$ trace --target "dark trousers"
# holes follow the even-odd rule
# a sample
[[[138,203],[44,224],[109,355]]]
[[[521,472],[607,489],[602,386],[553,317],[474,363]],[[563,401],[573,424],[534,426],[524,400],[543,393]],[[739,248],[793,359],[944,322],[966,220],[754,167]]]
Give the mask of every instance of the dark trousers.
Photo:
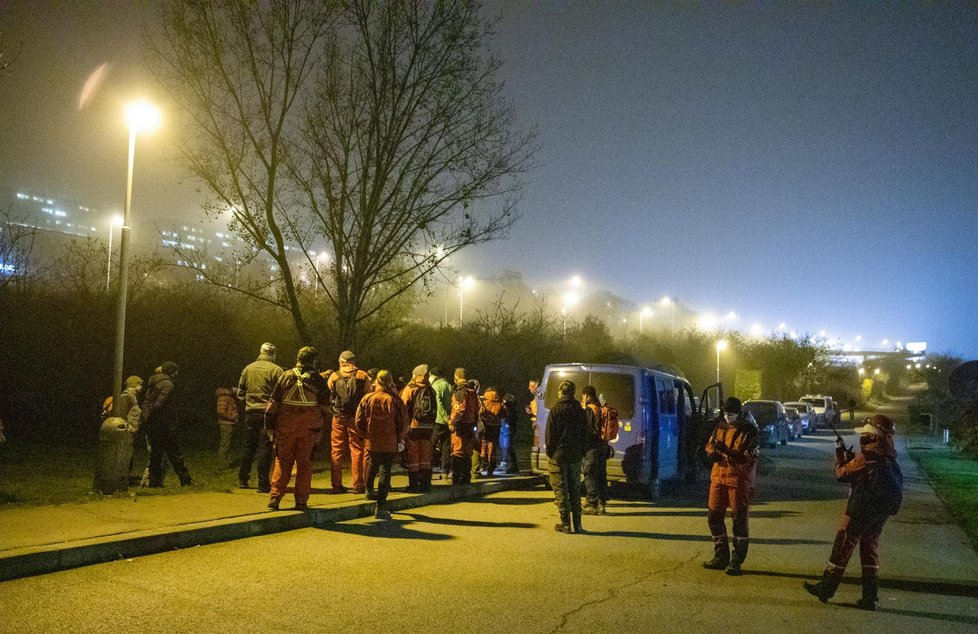
[[[270,489],[270,474],[273,458],[273,447],[264,430],[264,410],[248,410],[245,414],[246,436],[239,469],[239,481],[244,482],[249,480],[253,462],[257,453],[258,489]]]
[[[452,452],[451,437],[451,431],[447,424],[435,424],[433,429],[432,440],[432,453],[431,462],[432,466],[440,466],[443,473],[448,473],[451,467],[451,456]]]
[[[580,516],[582,511],[580,489],[581,460],[569,460],[563,459],[558,461],[551,458],[548,463],[549,481],[555,496],[555,504],[562,519],[565,520],[572,515]]]
[[[368,451],[370,458],[369,466],[367,476],[367,481],[372,483],[377,477],[377,509],[384,509],[391,486],[391,473],[393,464],[397,454],[395,453],[388,453]]]
[[[591,448],[587,450],[582,464],[587,502],[591,506],[596,507],[608,501],[607,465],[608,446],[602,443],[600,446]]]
[[[853,517],[843,514],[837,534],[835,538],[827,569],[831,573],[842,575],[846,568],[850,558],[857,546],[859,547],[863,577],[877,577],[879,573],[880,560],[879,555],[879,543],[881,532],[888,516],[883,514],[873,513],[868,513],[864,516]]]
[[[149,486],[163,486],[164,471],[163,466],[164,457],[169,461],[177,475],[181,484],[187,484],[191,482],[191,477],[185,464],[183,455],[177,440],[175,427],[165,421],[152,421],[148,422],[147,436],[150,443],[149,470]]]

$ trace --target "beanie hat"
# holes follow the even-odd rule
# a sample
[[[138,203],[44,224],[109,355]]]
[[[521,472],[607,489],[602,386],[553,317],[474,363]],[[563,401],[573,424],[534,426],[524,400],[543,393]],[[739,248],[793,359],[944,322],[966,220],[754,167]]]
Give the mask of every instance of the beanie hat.
[[[339,363],[352,363],[355,359],[355,355],[352,351],[346,350],[339,355]]]
[[[722,409],[724,413],[737,414],[741,414],[743,410],[741,401],[735,397],[728,397],[725,401]]]
[[[171,376],[175,374],[178,370],[177,364],[171,361],[167,361],[162,364],[160,368],[161,373],[166,374]]]
[[[376,381],[385,388],[389,388],[393,387],[394,383],[394,379],[389,370],[383,369],[377,373]]]
[[[141,378],[138,376],[133,375],[128,377],[125,382],[126,388],[129,388],[141,386],[143,382]]]
[[[269,342],[266,342],[261,345],[260,354],[275,356],[277,351],[275,345]]]
[[[415,377],[424,376],[428,374],[429,372],[428,366],[425,364],[420,364],[413,369],[412,376]]]
[[[304,346],[297,352],[297,363],[305,369],[308,369],[314,367],[319,354],[317,349],[311,346]]]
[[[454,377],[456,381],[467,381],[466,369],[461,367],[456,369],[454,373]]]

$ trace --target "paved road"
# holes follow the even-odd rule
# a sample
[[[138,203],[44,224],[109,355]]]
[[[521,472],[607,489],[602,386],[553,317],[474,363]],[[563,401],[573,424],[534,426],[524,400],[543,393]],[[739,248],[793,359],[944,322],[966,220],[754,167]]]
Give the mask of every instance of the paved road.
[[[978,601],[933,584],[898,583],[901,589],[884,588],[880,613],[866,613],[850,607],[858,597],[858,585],[841,587],[837,605],[821,605],[800,588],[802,578],[816,575],[825,563],[844,491],[827,476],[832,440],[825,434],[769,452],[751,533],[755,536],[747,567],[749,572],[739,579],[703,569],[699,562],[710,557],[702,504],[706,485],[674,492],[657,506],[637,499],[612,501],[608,516],[585,518],[589,535],[557,535],[554,531],[552,495],[544,490],[497,493],[482,500],[425,507],[396,515],[396,522],[378,524],[368,519],[342,523],[325,529],[305,529],[0,583],[0,631],[489,632],[973,632],[978,625]],[[976,560],[958,562],[965,572],[945,570],[931,549],[916,547],[920,536],[935,528],[930,512],[911,509],[912,514],[888,525],[883,538],[883,578],[966,574]]]

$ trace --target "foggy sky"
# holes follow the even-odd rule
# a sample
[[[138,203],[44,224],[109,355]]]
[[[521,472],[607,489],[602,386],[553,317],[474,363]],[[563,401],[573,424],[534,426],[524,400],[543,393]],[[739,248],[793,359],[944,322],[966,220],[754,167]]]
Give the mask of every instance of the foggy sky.
[[[532,282],[582,276],[589,288],[606,288],[641,304],[669,294],[698,309],[739,313],[743,328],[758,320],[770,330],[781,320],[798,330],[879,344],[879,340],[927,340],[931,349],[978,357],[975,239],[978,227],[978,7],[970,2],[952,6],[791,6],[748,3],[732,7],[674,5],[668,3],[488,2],[485,13],[500,16],[495,47],[505,61],[506,90],[525,124],[537,127],[541,149],[522,204],[523,217],[507,240],[472,249],[456,265],[465,272],[488,276],[512,268]],[[0,26],[8,53],[22,40],[24,52],[0,83],[0,184],[70,196],[108,210],[120,210],[124,193],[126,132],[120,118],[123,101],[144,94],[166,103],[140,66],[140,31],[156,17],[153,3],[91,2],[68,8],[59,3],[0,2]],[[192,215],[197,197],[192,183],[180,183],[164,132],[139,144],[133,202],[134,216]],[[79,111],[78,98],[86,77],[105,61],[110,71],[94,100]]]

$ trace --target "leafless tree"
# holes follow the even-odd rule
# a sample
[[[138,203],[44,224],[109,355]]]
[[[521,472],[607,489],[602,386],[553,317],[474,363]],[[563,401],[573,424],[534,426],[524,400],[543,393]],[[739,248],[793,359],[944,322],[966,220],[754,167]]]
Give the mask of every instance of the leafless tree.
[[[34,246],[37,235],[37,229],[16,219],[9,208],[0,213],[0,288],[4,287],[25,277],[32,267]]]
[[[0,77],[7,73],[9,68],[21,54],[23,46],[22,42],[18,43],[16,53],[9,53],[5,41],[4,34],[0,30]]]
[[[208,280],[289,309],[301,339],[312,340],[300,299],[301,276],[311,279],[332,306],[340,343],[355,346],[363,337],[362,327],[410,289],[423,282],[445,259],[467,246],[502,237],[515,219],[522,177],[532,154],[531,136],[521,133],[496,77],[501,62],[487,50],[493,27],[481,18],[479,4],[466,0],[434,2],[313,2],[274,0],[264,3],[180,1],[165,6],[163,39],[157,43],[154,68],[186,114],[180,150],[183,163],[214,195],[213,213],[231,211],[234,229],[246,242],[234,261],[245,264],[265,254],[274,261],[273,275],[258,287],[228,280],[225,270],[209,266],[203,274]]]

